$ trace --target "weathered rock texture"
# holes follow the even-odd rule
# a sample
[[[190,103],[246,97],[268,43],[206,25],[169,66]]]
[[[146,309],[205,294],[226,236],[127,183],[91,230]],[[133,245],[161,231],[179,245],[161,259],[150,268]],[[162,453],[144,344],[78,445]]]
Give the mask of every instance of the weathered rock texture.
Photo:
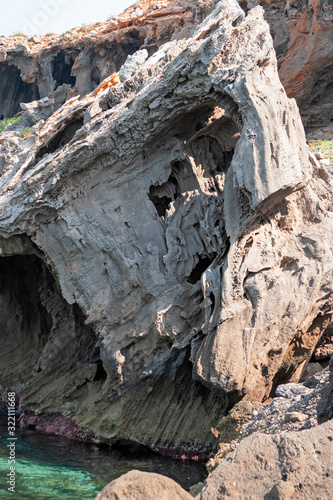
[[[104,79],[120,69],[127,57],[140,49],[145,50],[151,55],[166,42],[192,36],[198,24],[215,8],[217,0],[198,0],[194,3],[186,0],[158,1],[142,0],[128,9],[120,16],[112,18],[107,22],[72,30],[61,36],[51,34],[47,36],[27,38],[21,37],[6,39],[0,36],[0,118],[13,115],[21,111],[20,103],[44,97],[52,97],[54,111],[69,98],[76,94],[85,95],[98,86]],[[330,0],[272,0],[241,0],[239,5],[247,11],[258,3],[265,9],[265,18],[269,23],[278,60],[279,75],[289,97],[296,98],[307,132],[327,125],[333,120],[333,57],[331,48],[333,32],[333,5]]]
[[[191,500],[193,497],[189,494],[173,480],[159,474],[143,472],[134,470],[127,473],[110,483],[97,495],[96,500],[116,500],[120,499],[125,500],[175,500]]]
[[[272,500],[276,499],[291,500],[300,500],[305,498],[318,499],[330,498],[333,487],[333,471],[331,459],[333,450],[333,423],[332,421],[310,429],[298,432],[287,432],[274,436],[257,433],[243,440],[237,451],[224,461],[212,474],[204,486],[199,498],[203,500],[243,499],[248,500]]]
[[[287,383],[279,386],[275,396],[271,402],[263,403],[257,402],[241,401],[234,406],[225,418],[221,420],[214,431],[218,436],[220,442],[218,451],[214,457],[209,460],[206,466],[210,473],[229,455],[236,450],[242,440],[248,436],[258,432],[272,435],[276,435],[283,432],[299,431],[311,428],[328,419],[332,402],[331,396],[332,392],[332,372],[327,368],[309,378],[303,384]]]
[[[329,359],[332,354],[333,356],[333,324],[330,324],[323,334],[317,345],[315,350],[313,356],[314,361],[320,361]]]
[[[318,410],[318,420],[322,421],[321,409],[331,402],[333,358],[330,367],[308,379],[302,384],[288,384],[279,386],[278,395],[268,404],[244,401],[237,403],[214,431],[220,433],[220,448],[215,457],[208,462],[207,466],[209,473],[218,468],[206,481],[195,486],[190,491],[198,490],[196,498],[202,500],[234,498],[257,499],[287,499],[300,498],[323,499],[329,498],[333,479],[333,467],[330,455],[333,450],[333,439],[332,426],[318,428],[317,415]],[[145,477],[136,472],[133,486],[138,485]],[[144,493],[134,498],[145,500]],[[123,484],[124,476],[117,481],[119,485]],[[303,433],[310,428],[311,432]],[[138,489],[132,488],[137,493]]]
[[[149,0],[144,0],[124,11],[122,15],[111,19],[104,23],[99,23],[94,27],[87,27],[60,35],[26,38],[22,37],[7,39],[0,36],[0,119],[11,116],[21,111],[20,103],[27,102],[46,97],[52,98],[53,112],[69,98],[78,94],[82,96],[92,91],[107,77],[119,70],[128,56],[133,54],[140,49],[147,50],[151,56],[164,43],[192,35],[196,27],[211,10],[218,0],[198,0],[194,4],[187,0],[174,0],[170,2],[153,2]]]
[[[213,10],[189,37],[166,43],[137,68],[131,79],[121,82],[118,73],[126,50],[111,74],[83,99],[74,96],[45,121],[37,121],[29,138],[22,140],[17,123],[0,135],[0,239],[5,278],[1,280],[3,302],[11,314],[2,316],[0,332],[4,339],[6,364],[0,383],[17,388],[25,414],[36,412],[63,414],[104,440],[130,439],[172,455],[205,456],[218,445],[211,430],[231,405],[239,399],[260,400],[267,398],[281,381],[298,380],[330,318],[332,271],[332,178],[308,154],[301,120],[294,100],[288,99],[278,77],[275,53],[261,6],[250,11],[246,17],[236,1],[202,2],[202,12]],[[51,103],[45,100],[26,109],[23,119],[40,116]],[[70,78],[66,60],[56,67]],[[15,337],[15,349],[8,340]],[[17,271],[17,263],[27,271]],[[24,312],[33,310],[29,319]]]

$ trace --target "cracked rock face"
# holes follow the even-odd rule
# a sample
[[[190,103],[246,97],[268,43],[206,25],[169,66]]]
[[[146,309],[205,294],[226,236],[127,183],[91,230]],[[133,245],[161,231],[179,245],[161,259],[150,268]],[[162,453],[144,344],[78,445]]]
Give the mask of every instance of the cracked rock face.
[[[212,11],[189,37],[167,42],[147,58],[142,58],[128,80],[120,81],[117,72],[106,79],[89,95],[72,97],[49,118],[36,121],[27,140],[21,138],[17,123],[0,134],[0,246],[5,275],[1,277],[1,299],[13,315],[25,313],[20,299],[25,296],[32,313],[23,328],[3,315],[0,331],[7,343],[6,360],[14,350],[20,365],[14,372],[8,361],[0,382],[1,386],[16,386],[24,412],[62,413],[103,440],[134,440],[171,455],[205,456],[218,445],[211,429],[231,405],[238,399],[265,400],[279,383],[298,380],[331,316],[332,233],[331,175],[309,158],[301,120],[294,100],[288,99],[278,77],[272,41],[260,6],[245,15],[235,0],[210,5]],[[28,106],[27,112],[36,117],[50,104],[44,97],[41,105]],[[25,360],[28,330],[35,355]],[[24,266],[18,274],[15,258]],[[15,333],[15,349],[9,341]]]

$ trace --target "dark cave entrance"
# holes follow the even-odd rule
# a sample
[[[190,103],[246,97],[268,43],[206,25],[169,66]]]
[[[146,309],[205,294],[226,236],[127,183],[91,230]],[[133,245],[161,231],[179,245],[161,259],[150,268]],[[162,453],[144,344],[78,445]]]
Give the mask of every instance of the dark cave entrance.
[[[185,162],[174,160],[171,165],[171,172],[167,181],[161,184],[151,186],[149,190],[149,199],[154,205],[160,218],[163,220],[165,218],[167,210],[169,210],[172,202],[176,201],[177,199],[181,198],[183,192],[193,189],[197,189],[199,185],[194,175],[190,166]]]
[[[0,316],[1,362],[1,384],[8,385],[18,382],[22,377],[26,377],[33,367],[40,355],[48,339],[49,333],[52,327],[52,317],[42,303],[39,291],[41,280],[46,278],[42,262],[35,255],[19,255],[17,256],[0,258]]]
[[[193,269],[187,281],[191,284],[195,284],[200,280],[202,275],[208,268],[213,262],[216,256],[216,253],[214,256],[210,257],[206,256],[200,257],[199,258],[198,262]],[[215,297],[214,300],[215,302]]]
[[[27,83],[22,80],[19,69],[15,66],[4,63],[0,63],[0,119],[12,117],[16,114],[21,111],[20,102],[28,103],[40,99],[39,89],[36,83]]]
[[[69,56],[66,57],[65,53],[61,51],[52,61],[52,76],[55,83],[55,89],[64,84],[68,84],[73,87],[76,83],[76,77],[72,76],[71,75],[72,68],[74,63],[74,59]]]
[[[58,283],[42,259],[33,255],[18,255],[0,258],[0,330],[1,362],[0,385],[10,387],[19,383],[23,385],[30,384],[38,394],[38,387],[44,383],[45,377],[50,376],[50,382],[52,386],[54,374],[62,375],[64,371],[68,376],[68,388],[64,387],[64,393],[76,389],[74,381],[79,379],[80,370],[87,374],[88,380],[104,382],[107,376],[102,362],[95,332],[85,322],[85,316],[77,304],[69,304],[62,296]]]
[[[94,66],[91,71],[91,80],[93,83],[93,87],[96,88],[101,82],[101,73],[100,69],[96,66]]]
[[[36,154],[36,159],[42,158],[46,154],[52,154],[58,149],[64,146],[71,141],[74,137],[76,132],[83,126],[84,122],[84,117],[78,116],[63,127],[64,128],[60,127],[60,130],[47,145],[43,146]]]
[[[165,218],[166,212],[170,207],[171,202],[176,200],[180,194],[180,188],[176,178],[171,174],[166,182],[161,185],[155,186],[151,186],[149,192],[149,197],[156,209],[160,218]]]

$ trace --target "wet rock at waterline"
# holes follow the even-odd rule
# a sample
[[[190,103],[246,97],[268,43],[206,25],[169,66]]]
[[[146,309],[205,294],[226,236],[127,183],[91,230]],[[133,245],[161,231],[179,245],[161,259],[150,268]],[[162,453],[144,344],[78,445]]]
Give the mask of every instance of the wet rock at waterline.
[[[207,3],[213,11],[188,37],[168,41],[139,65],[129,79],[121,82],[117,73],[107,77],[81,99],[74,95],[48,119],[35,123],[28,138],[22,139],[17,124],[0,136],[0,257],[7,274],[1,281],[1,298],[17,320],[3,317],[0,331],[6,340],[4,357],[9,360],[13,351],[22,364],[18,370],[8,363],[0,384],[18,388],[22,410],[32,417],[34,413],[61,413],[85,431],[104,441],[138,442],[168,455],[195,458],[205,457],[217,448],[217,437],[210,431],[237,400],[265,400],[280,383],[298,381],[321,335],[330,321],[332,270],[332,178],[309,154],[295,101],[288,99],[278,78],[275,52],[260,6],[245,14],[234,0]],[[37,118],[43,107],[29,106],[25,112]],[[57,72],[66,71],[67,58],[58,61]],[[24,307],[34,308],[30,318],[24,314]],[[17,275],[17,258],[23,270]],[[24,356],[31,346],[34,355]]]

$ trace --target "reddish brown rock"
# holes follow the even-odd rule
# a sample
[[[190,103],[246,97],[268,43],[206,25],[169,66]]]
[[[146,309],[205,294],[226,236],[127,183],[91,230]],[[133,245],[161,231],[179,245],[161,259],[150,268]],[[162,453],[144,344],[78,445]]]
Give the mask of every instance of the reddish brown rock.
[[[333,54],[332,50],[333,28],[333,6],[331,2],[326,0],[259,0],[258,2],[265,10],[265,18],[269,23],[278,60],[279,75],[289,97],[294,97],[297,101],[305,127],[310,130],[328,125],[333,118]],[[247,8],[253,6],[254,2],[240,1],[241,5]]]

